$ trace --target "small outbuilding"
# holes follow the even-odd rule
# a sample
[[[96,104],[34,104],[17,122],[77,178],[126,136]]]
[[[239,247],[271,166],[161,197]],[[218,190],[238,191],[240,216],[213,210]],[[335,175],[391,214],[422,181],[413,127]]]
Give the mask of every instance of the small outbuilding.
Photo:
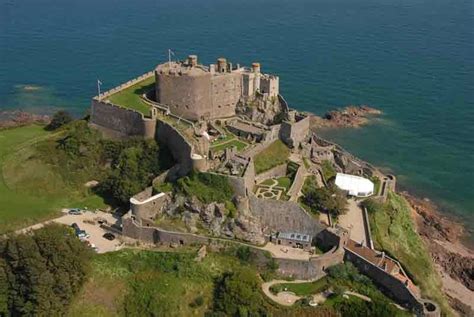
[[[357,197],[367,197],[373,195],[374,191],[374,186],[373,182],[365,178],[358,176],[340,173],[337,173],[335,181],[336,186],[342,190],[347,191],[349,195]]]
[[[274,243],[278,245],[290,246],[290,247],[303,249],[308,251],[311,247],[311,236],[307,234],[291,232],[279,232],[274,235],[272,235],[271,240]]]

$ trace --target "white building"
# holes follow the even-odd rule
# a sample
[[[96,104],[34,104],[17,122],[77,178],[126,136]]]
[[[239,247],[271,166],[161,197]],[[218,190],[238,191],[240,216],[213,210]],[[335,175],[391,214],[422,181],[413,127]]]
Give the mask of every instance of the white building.
[[[369,180],[365,178],[353,175],[345,174],[341,173],[337,173],[335,181],[336,186],[342,190],[347,191],[349,195],[359,197],[367,197],[373,195],[374,191],[374,184]]]

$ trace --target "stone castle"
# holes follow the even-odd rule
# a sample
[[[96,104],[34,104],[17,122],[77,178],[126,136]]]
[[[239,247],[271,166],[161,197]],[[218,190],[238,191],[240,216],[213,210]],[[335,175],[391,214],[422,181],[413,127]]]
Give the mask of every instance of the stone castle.
[[[155,71],[156,84],[155,85],[156,101],[170,107],[170,111],[189,120],[195,121],[231,117],[236,115],[236,108],[239,103],[246,102],[255,99],[258,94],[264,99],[271,98],[277,98],[279,94],[279,80],[277,76],[261,74],[259,63],[253,63],[251,69],[228,63],[225,58],[219,58],[216,64],[212,64],[208,67],[198,64],[197,55],[191,55],[185,62],[170,62],[159,65]]]
[[[251,246],[257,253],[262,251],[261,245],[272,242],[272,238],[281,233],[295,233],[309,236],[309,240],[330,250],[320,255],[311,254],[304,260],[285,257],[285,255],[273,256],[278,264],[280,274],[302,279],[314,279],[324,276],[326,267],[349,260],[390,294],[400,304],[414,311],[417,315],[438,316],[439,310],[435,304],[421,298],[417,289],[397,261],[363,243],[351,241],[348,230],[322,223],[297,203],[307,176],[322,178],[322,186],[327,185],[321,170],[321,162],[329,161],[340,171],[373,177],[375,168],[355,158],[338,146],[321,139],[309,130],[310,115],[291,109],[279,91],[279,77],[262,73],[260,63],[253,63],[250,68],[230,63],[224,58],[217,59],[217,63],[206,66],[199,64],[197,56],[191,54],[185,61],[169,61],[159,65],[151,71],[92,99],[90,125],[100,130],[107,136],[116,138],[139,137],[154,139],[169,149],[177,164],[155,179],[154,183],[177,179],[193,170],[226,177],[234,193],[233,201],[238,213],[233,217],[226,217],[223,204],[214,203],[205,205],[189,197],[177,199],[172,193],[156,192],[150,187],[130,199],[131,210],[123,219],[123,234],[146,243],[201,244],[221,244],[224,239],[228,242],[236,239]],[[277,142],[283,142],[291,151],[290,161],[262,172],[255,169],[255,157]],[[180,216],[187,229],[175,231],[163,229],[157,225],[157,218]],[[149,112],[140,112],[130,105],[117,102],[114,95],[135,93],[137,102],[147,105]],[[289,189],[263,185],[264,181],[287,176],[291,164],[296,166]],[[385,195],[385,188],[395,188],[395,179],[384,177],[380,196]],[[209,231],[207,235],[198,231],[196,222]],[[142,82],[153,82],[143,89]]]

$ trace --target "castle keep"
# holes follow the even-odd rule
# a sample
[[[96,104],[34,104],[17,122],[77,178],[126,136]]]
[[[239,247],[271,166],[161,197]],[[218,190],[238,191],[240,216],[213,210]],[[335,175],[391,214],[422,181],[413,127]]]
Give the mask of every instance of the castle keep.
[[[156,101],[170,107],[170,111],[184,118],[195,121],[229,117],[236,115],[236,108],[239,102],[246,102],[254,98],[257,94],[261,94],[264,98],[271,97],[276,98],[279,93],[279,80],[277,76],[261,74],[259,63],[253,63],[252,68],[240,67],[237,63],[235,67],[224,58],[218,58],[217,63],[206,66],[198,64],[197,55],[190,55],[185,62],[170,62],[159,65],[155,70],[156,85],[155,83]]]

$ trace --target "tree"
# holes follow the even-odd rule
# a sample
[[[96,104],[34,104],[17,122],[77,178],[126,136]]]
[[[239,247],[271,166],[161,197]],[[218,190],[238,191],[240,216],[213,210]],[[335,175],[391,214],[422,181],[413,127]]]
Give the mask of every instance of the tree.
[[[305,189],[303,198],[303,202],[310,207],[313,212],[318,212],[321,210],[325,211],[336,217],[340,215],[345,213],[347,204],[347,200],[345,194],[333,184],[330,184],[328,188],[324,187],[320,188],[310,187]]]
[[[78,292],[84,281],[89,265],[91,251],[87,246],[77,239],[69,228],[56,224],[47,226],[30,234],[13,235],[0,240],[0,316],[33,315],[37,316],[52,315],[64,315],[72,296]]]
[[[52,119],[50,123],[46,126],[46,130],[48,130],[52,131],[57,129],[64,125],[69,123],[73,121],[72,117],[68,112],[63,110],[59,110],[54,114]]]
[[[215,289],[214,304],[214,311],[223,313],[227,316],[237,316],[241,317],[254,316],[266,316],[267,314],[260,291],[260,285],[254,271],[245,267],[231,273],[225,273],[221,279],[219,280]]]

